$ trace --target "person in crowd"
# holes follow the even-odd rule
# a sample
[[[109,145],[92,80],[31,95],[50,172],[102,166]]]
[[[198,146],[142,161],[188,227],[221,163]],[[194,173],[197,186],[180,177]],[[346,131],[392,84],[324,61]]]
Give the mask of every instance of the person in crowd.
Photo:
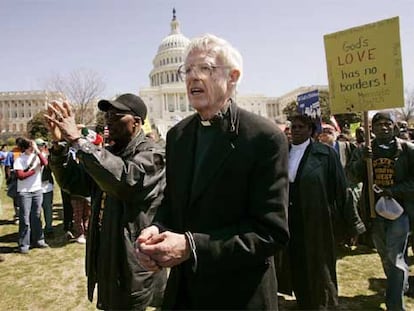
[[[4,180],[5,176],[5,161],[7,157],[8,152],[7,150],[7,146],[6,144],[2,144],[0,148],[0,177],[3,177]]]
[[[352,197],[346,181],[344,170],[333,148],[318,142],[314,142],[311,138],[316,128],[311,118],[305,115],[296,115],[291,117],[291,143],[289,155],[289,228],[291,236],[287,250],[282,257],[282,262],[278,264],[284,269],[277,269],[277,275],[280,282],[282,293],[291,294],[293,289],[299,310],[323,310],[338,307],[338,292],[336,271],[335,235],[337,222],[340,221],[345,224],[349,236],[357,236],[365,231],[365,227],[352,204]]]
[[[408,125],[407,121],[399,121],[397,126],[396,129],[398,134],[397,135],[400,139],[411,141],[410,133],[409,132]]]
[[[72,239],[81,244],[85,244],[91,212],[91,207],[90,203],[91,199],[91,191],[90,187],[91,183],[90,178],[86,178],[80,182],[84,183],[81,185],[77,185],[78,191],[75,193],[70,195],[70,203],[73,210],[73,222],[74,230],[73,230],[75,234]],[[76,152],[70,152],[70,155],[66,164],[66,168],[70,171],[72,169],[76,171],[80,165],[79,160],[76,155]],[[95,143],[95,136],[92,141],[95,146],[100,146],[101,142]]]
[[[352,153],[356,148],[355,144],[347,140],[343,140],[339,139],[340,135],[335,127],[326,123],[322,123],[322,131],[319,135],[318,138],[320,142],[326,144],[334,149],[339,157],[340,162],[344,170],[347,164],[350,160]],[[336,226],[336,239],[339,245],[347,247],[356,247],[359,241],[359,237],[352,237],[352,241],[348,240],[348,236],[346,233],[346,228],[343,228],[342,223],[338,223]],[[345,170],[346,177],[350,186],[350,190],[352,195],[354,208],[358,211],[362,187],[362,183],[351,183],[347,176],[347,171]],[[365,243],[364,240],[364,234],[363,237],[362,242]]]
[[[323,123],[322,126],[322,132],[320,133],[318,138],[320,142],[324,143],[334,148],[338,155],[342,166],[344,169],[350,158],[353,151],[357,147],[352,143],[347,140],[338,140],[339,134],[335,127],[329,124]]]
[[[289,144],[290,142],[291,144],[291,122],[289,121],[287,121],[286,128],[285,126],[284,132],[287,138]]]
[[[365,142],[365,131],[364,127],[360,126],[361,127],[356,128],[355,133],[355,141],[356,147],[362,147]]]
[[[90,196],[86,197],[79,195],[71,195],[71,204],[73,208],[74,215],[73,215],[75,231],[76,236],[75,234],[74,238],[77,243],[82,244],[86,244],[86,239],[89,221],[89,219],[91,212],[90,200]]]
[[[83,194],[85,181],[88,180],[91,199],[91,216],[89,224],[86,248],[86,271],[88,282],[88,297],[92,302],[96,283],[97,285],[97,309],[116,310],[126,309],[143,310],[150,304],[152,299],[157,299],[161,296],[166,277],[166,271],[156,273],[147,271],[141,267],[134,254],[134,243],[141,229],[150,224],[162,198],[165,178],[164,161],[160,162],[161,156],[152,142],[146,139],[142,127],[147,114],[147,108],[141,98],[133,94],[122,94],[114,100],[102,100],[98,102],[98,108],[105,113],[104,117],[109,130],[109,137],[114,143],[107,149],[95,145],[83,136],[75,121],[75,116],[71,106],[66,102],[52,102],[48,107],[48,112],[45,116],[55,143],[51,149],[51,167],[56,180],[63,189],[72,195]],[[68,147],[74,148],[80,165],[67,167]],[[157,289],[152,285],[162,283]]]
[[[347,229],[348,236],[354,237],[364,232],[365,227],[352,204],[352,198],[341,163],[333,148],[318,142],[314,142],[311,138],[316,127],[311,118],[305,115],[291,116],[291,125],[292,141],[289,154],[289,229],[291,235],[287,252],[280,254],[282,259],[278,264],[284,269],[279,269],[277,274],[281,287],[281,292],[288,294],[295,293],[298,308],[304,310],[321,310],[334,308],[338,306],[338,290],[336,273],[335,235],[337,222],[341,221]]]
[[[39,150],[35,142],[21,137],[16,138],[16,146],[21,150],[21,155],[14,162],[13,168],[17,178],[17,196],[20,203],[19,218],[19,239],[18,243],[20,253],[27,254],[30,247],[47,248],[49,247],[44,238],[41,219],[41,212],[43,196],[42,190],[41,171],[42,167],[48,164],[47,160]]]
[[[51,170],[48,163],[42,167],[41,177],[42,183],[43,200],[42,201],[43,214],[45,223],[44,230],[44,234],[46,238],[50,238],[54,237],[53,220],[53,195],[54,181]],[[46,143],[42,138],[38,138],[34,140],[44,158],[49,159],[49,151]]]
[[[21,155],[19,148],[15,145],[9,153],[8,151],[5,161],[5,170],[7,189],[7,195],[13,200],[14,216],[14,223],[17,224],[19,223],[19,216],[20,204],[17,195],[17,178],[13,169],[14,160]]]
[[[408,130],[408,122],[404,120],[400,120],[396,122],[396,124],[400,132],[407,132]]]
[[[1,190],[3,186],[3,182],[5,181],[5,174],[4,163],[7,156],[6,145],[2,145],[0,151],[0,190]],[[0,199],[0,217],[2,214],[2,203]],[[0,256],[0,262],[1,260],[1,254]]]
[[[278,127],[284,132],[288,140],[289,143],[290,141],[290,127],[291,125],[289,120],[285,120],[287,119],[284,117],[277,117],[276,119],[275,117],[275,122]]]
[[[414,142],[414,130],[413,128],[409,128],[408,131],[409,136],[409,140],[412,142]]]
[[[276,251],[286,245],[289,237],[287,222],[288,181],[287,176],[287,142],[285,136],[275,123],[238,107],[235,100],[235,92],[242,73],[242,59],[238,51],[223,39],[208,34],[191,40],[185,55],[185,62],[177,71],[186,85],[189,103],[198,112],[182,120],[167,133],[166,148],[167,177],[164,201],[156,216],[154,224],[143,230],[137,241],[137,256],[143,266],[152,271],[171,268],[164,299],[163,309],[232,309],[236,310],[247,309],[277,310],[277,287],[273,257]]]
[[[409,214],[414,217],[414,144],[397,138],[394,129],[395,122],[392,113],[381,111],[372,116],[372,127],[375,137],[370,147],[364,146],[355,151],[348,166],[352,178],[356,181],[364,181],[362,203],[368,214],[370,206],[368,199],[368,192],[373,190],[368,188],[366,158],[372,158],[374,184],[382,190],[375,194],[375,202],[382,196],[393,198],[404,208],[404,213],[396,219],[388,219],[376,213],[376,217],[372,219],[372,234],[373,242],[379,254],[387,280],[386,284],[386,302],[387,310],[405,310],[403,295],[408,289],[408,267],[406,254],[407,248],[407,242],[410,230],[409,221]]]
[[[62,189],[60,190],[61,194],[62,201],[63,215],[63,229],[66,240],[71,241],[75,239],[75,237],[73,233],[74,229],[73,228],[73,208],[71,204],[71,197],[70,193],[67,192]]]

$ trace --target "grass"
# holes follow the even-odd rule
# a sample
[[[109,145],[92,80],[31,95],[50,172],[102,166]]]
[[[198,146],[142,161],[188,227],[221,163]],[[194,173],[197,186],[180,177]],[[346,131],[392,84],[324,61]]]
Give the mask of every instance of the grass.
[[[0,251],[6,260],[0,263],[0,310],[95,310],[95,302],[91,303],[87,300],[84,266],[85,246],[74,243],[69,243],[65,240],[62,221],[63,215],[59,190],[55,190],[54,207],[54,218],[55,238],[46,240],[51,247],[47,249],[33,249],[26,255],[17,254],[17,236],[18,226],[12,222],[13,211],[11,199],[6,196],[3,188],[0,192]],[[384,299],[385,279],[378,255],[370,249],[361,247],[353,251],[349,250],[341,250],[337,264],[340,301],[340,310],[385,310]],[[283,296],[281,300],[281,310],[294,309],[294,299],[288,296]],[[414,298],[405,297],[407,310],[414,310]],[[410,269],[414,264],[414,257],[410,249]]]
[[[0,198],[2,205],[2,214],[0,209],[0,252],[5,257],[5,261],[0,263],[1,276],[0,281],[0,310],[95,310],[95,303],[90,303],[87,299],[86,279],[84,269],[85,245],[67,242],[64,236],[62,219],[63,215],[59,190],[54,192],[54,221],[55,237],[46,241],[51,247],[47,249],[32,249],[26,256],[17,252],[18,226],[12,222],[14,212],[11,199],[6,196],[3,188],[0,194]]]

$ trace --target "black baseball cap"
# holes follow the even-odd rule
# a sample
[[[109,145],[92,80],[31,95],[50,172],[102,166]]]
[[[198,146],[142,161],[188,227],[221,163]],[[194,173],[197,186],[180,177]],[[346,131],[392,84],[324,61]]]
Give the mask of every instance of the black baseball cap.
[[[106,112],[112,107],[122,111],[129,112],[133,115],[141,118],[142,124],[144,124],[144,121],[147,115],[147,107],[143,101],[140,97],[130,93],[125,94],[121,95],[114,100],[100,100],[98,103],[98,108],[102,111]]]
[[[372,125],[373,124],[377,122],[382,119],[388,120],[394,123],[395,123],[395,119],[393,114],[390,112],[382,111],[384,112],[377,112],[373,117],[371,123],[372,121]]]

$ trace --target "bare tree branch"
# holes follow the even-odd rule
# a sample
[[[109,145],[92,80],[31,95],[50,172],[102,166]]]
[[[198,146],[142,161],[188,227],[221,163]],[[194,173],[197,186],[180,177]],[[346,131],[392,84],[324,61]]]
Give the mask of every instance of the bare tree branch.
[[[405,104],[403,108],[397,108],[396,107],[395,112],[398,117],[398,119],[409,122],[414,120],[414,88],[410,89],[406,88],[404,92]]]
[[[84,124],[90,124],[94,122],[97,99],[101,96],[105,88],[105,85],[100,75],[91,70],[83,69],[78,69],[65,76],[57,74],[49,79],[46,83],[47,90],[63,92],[75,109],[76,117],[76,122]]]

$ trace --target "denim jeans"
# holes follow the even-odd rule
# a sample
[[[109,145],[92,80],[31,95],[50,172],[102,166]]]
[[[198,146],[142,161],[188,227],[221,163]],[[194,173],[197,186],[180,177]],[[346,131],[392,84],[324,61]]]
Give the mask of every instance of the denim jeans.
[[[386,286],[386,302],[387,310],[405,310],[403,297],[408,288],[408,267],[406,255],[407,244],[409,233],[409,216],[404,212],[400,217],[394,220],[387,220],[377,215],[374,221],[372,231],[373,241],[381,259],[383,268],[387,279]]]
[[[44,237],[40,215],[41,215],[41,209],[43,194],[41,190],[34,192],[19,192],[18,195],[20,204],[19,217],[19,245],[20,249],[28,250],[32,242],[35,246],[44,243]]]
[[[53,190],[49,192],[43,193],[43,199],[42,204],[44,217],[45,223],[44,232],[49,233],[53,232],[52,219],[53,221],[53,213],[52,209],[53,203]]]

